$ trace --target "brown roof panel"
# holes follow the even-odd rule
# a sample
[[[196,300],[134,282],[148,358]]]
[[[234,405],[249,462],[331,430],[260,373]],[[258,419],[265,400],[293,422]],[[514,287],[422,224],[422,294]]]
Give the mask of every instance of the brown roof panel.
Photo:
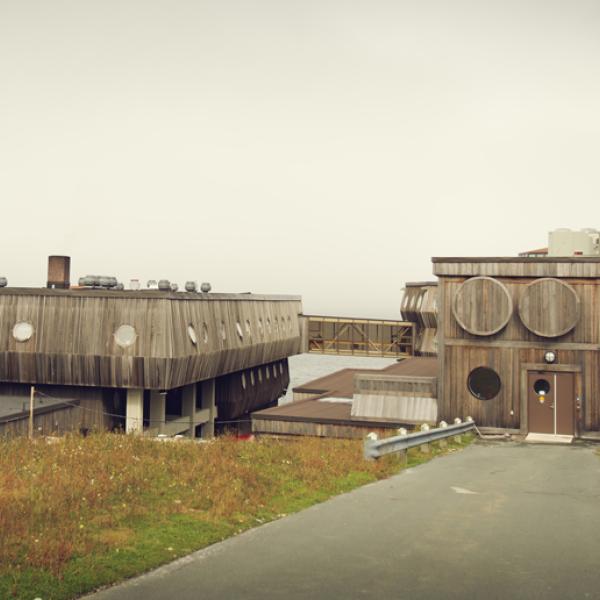
[[[383,369],[361,369],[347,368],[314,380],[293,388],[294,393],[325,395],[340,398],[351,398],[354,390],[354,374],[359,373],[371,373],[410,376],[437,376],[438,368],[438,358],[420,357],[414,357],[397,362]]]

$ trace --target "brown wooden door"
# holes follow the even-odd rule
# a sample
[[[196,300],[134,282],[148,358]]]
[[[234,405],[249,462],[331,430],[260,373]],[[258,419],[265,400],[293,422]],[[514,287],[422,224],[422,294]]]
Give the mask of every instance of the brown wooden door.
[[[575,417],[574,404],[574,391],[575,377],[573,373],[551,372],[528,372],[528,432],[567,435],[574,435],[574,421]]]
[[[575,402],[575,373],[557,373],[557,388],[556,415],[557,429],[556,433],[560,435],[574,435],[575,431],[575,412],[574,408]]]
[[[530,372],[528,375],[528,432],[554,434],[554,409],[553,405],[554,389],[554,374],[547,372]]]

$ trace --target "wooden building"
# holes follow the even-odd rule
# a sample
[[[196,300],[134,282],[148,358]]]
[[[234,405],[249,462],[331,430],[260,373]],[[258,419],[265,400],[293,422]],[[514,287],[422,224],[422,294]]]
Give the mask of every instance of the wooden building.
[[[414,324],[415,332],[415,343],[414,354],[418,356],[437,356],[437,282],[427,281],[429,282],[406,282],[401,303],[401,314],[403,319]]]
[[[192,436],[212,436],[215,423],[237,420],[255,409],[273,405],[290,384],[287,357],[300,351],[299,315],[301,311],[301,298],[294,296],[182,292],[151,290],[138,291],[86,287],[73,290],[68,283],[68,263],[51,259],[47,288],[0,288],[0,431],[20,431],[19,420],[2,414],[2,403],[18,397],[28,398],[32,384],[37,390],[36,403],[49,399],[39,416],[41,431],[122,427],[128,431],[170,435],[182,433]],[[58,401],[65,405],[54,415],[49,405]]]
[[[571,436],[583,436],[600,430],[600,256],[536,256],[507,258],[433,258],[434,273],[438,278],[438,345],[439,359],[438,410],[440,419],[448,420],[469,415],[481,426],[503,428],[528,433]]]

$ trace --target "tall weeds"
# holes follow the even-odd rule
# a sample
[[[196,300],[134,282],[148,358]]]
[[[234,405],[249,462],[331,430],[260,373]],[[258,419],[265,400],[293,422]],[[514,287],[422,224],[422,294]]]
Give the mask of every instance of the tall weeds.
[[[210,443],[163,443],[117,434],[96,434],[84,438],[71,434],[50,444],[46,440],[0,439],[0,575],[32,567],[46,570],[59,577],[70,559],[95,552],[103,552],[134,543],[137,523],[150,519],[157,522],[180,512],[201,520],[246,524],[260,522],[274,517],[294,500],[317,492],[327,495],[338,491],[341,481],[355,474],[371,480],[389,475],[396,467],[391,461],[365,462],[362,457],[362,446],[359,441],[311,439],[284,440],[264,439],[252,442],[241,442],[231,438],[221,438]]]

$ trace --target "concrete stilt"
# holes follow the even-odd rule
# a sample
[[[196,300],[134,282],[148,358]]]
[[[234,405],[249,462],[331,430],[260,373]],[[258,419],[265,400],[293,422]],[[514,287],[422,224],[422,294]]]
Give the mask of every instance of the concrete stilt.
[[[126,432],[130,433],[143,434],[143,389],[128,389],[127,392],[126,415]]]
[[[214,437],[214,422],[217,415],[217,411],[215,403],[215,378],[201,382],[201,410],[208,410],[209,414],[208,421],[202,426],[202,439],[210,439]]]
[[[190,427],[186,434],[189,437],[195,437],[195,429],[196,425],[195,421],[196,405],[196,384],[189,384],[191,385],[184,386],[182,392],[182,417],[189,417],[190,421]]]
[[[149,428],[157,433],[164,433],[165,423],[166,417],[165,413],[166,395],[156,390],[151,390],[150,395],[150,423]]]

